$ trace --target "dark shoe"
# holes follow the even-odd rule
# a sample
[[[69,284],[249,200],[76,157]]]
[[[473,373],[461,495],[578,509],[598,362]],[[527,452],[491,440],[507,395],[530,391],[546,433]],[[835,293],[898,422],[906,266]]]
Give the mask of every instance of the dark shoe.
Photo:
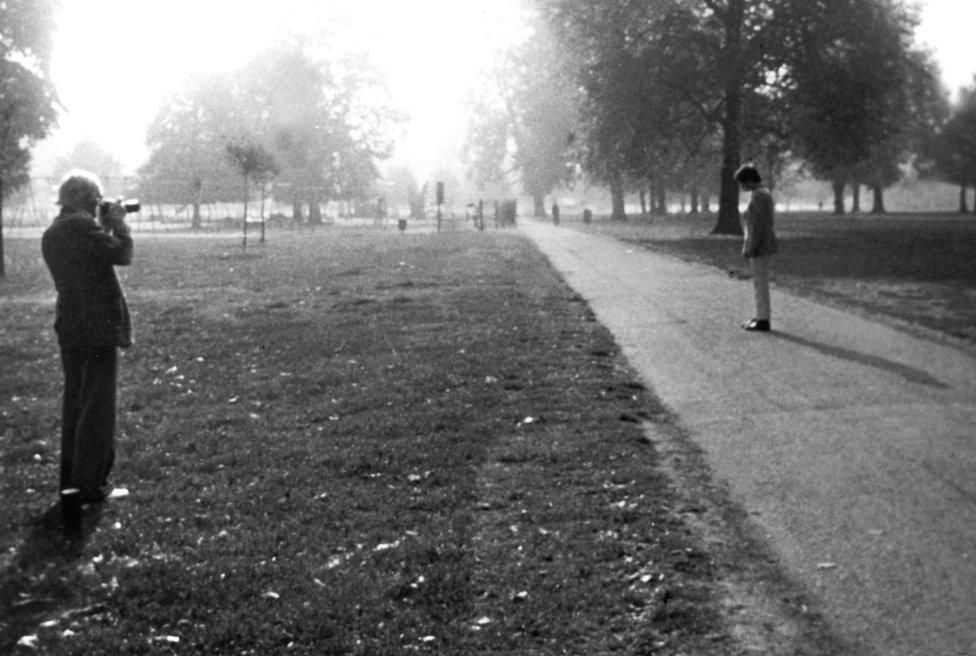
[[[129,490],[125,488],[111,488],[107,493],[103,488],[90,491],[82,491],[80,496],[82,504],[101,504],[110,501],[114,501],[123,499],[129,496]]]
[[[771,330],[770,321],[768,320],[763,320],[755,319],[742,326],[747,331],[758,331],[767,332]]]
[[[73,488],[65,489],[60,492],[60,501],[63,525],[66,532],[69,538],[76,538],[80,536],[82,527],[81,516],[81,509],[82,503],[80,490]]]
[[[82,490],[80,493],[80,499],[81,503],[86,505],[95,504],[100,504],[104,503],[106,499],[106,495],[104,491],[100,489],[96,489],[94,490]]]

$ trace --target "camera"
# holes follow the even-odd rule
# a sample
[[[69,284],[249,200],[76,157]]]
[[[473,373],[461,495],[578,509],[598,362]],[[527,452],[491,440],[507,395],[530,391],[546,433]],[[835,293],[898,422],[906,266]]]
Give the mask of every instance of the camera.
[[[126,213],[130,213],[139,212],[141,207],[140,205],[140,201],[136,199],[119,200],[122,207],[125,209]],[[106,217],[110,208],[114,203],[113,201],[102,201],[99,205],[99,214]]]
[[[98,206],[98,210],[99,220],[104,224],[108,219],[111,206],[114,204],[114,201],[101,201]],[[139,200],[133,199],[119,200],[121,205],[127,214],[140,211],[140,204]]]

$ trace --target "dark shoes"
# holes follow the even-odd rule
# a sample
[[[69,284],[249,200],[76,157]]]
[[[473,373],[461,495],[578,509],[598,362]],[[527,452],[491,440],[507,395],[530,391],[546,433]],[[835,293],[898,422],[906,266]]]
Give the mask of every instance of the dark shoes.
[[[767,332],[771,330],[770,321],[768,320],[754,319],[748,323],[743,325],[743,328],[747,331],[754,331]]]
[[[68,537],[74,539],[81,536],[82,526],[81,512],[82,510],[82,498],[81,491],[76,488],[62,489],[60,495],[60,504],[63,524]]]
[[[91,490],[80,490],[76,489],[66,490],[62,490],[62,499],[64,499],[66,491],[71,499],[77,499],[79,503],[83,505],[102,504],[108,501],[118,500],[126,498],[129,494],[129,490],[125,488],[108,488],[107,491],[103,488],[98,488]]]
[[[60,490],[60,506],[63,524],[68,537],[73,540],[79,539],[82,534],[82,515],[84,509],[103,504],[107,501],[111,501],[123,499],[129,495],[129,491],[125,488],[112,488],[107,492],[102,489],[98,489],[89,491],[76,488],[68,488]]]
[[[106,493],[105,489],[99,489],[87,493],[82,490],[81,497],[82,503],[89,504],[100,504],[109,501],[124,499],[129,495],[129,489],[116,487],[109,489]]]
[[[82,504],[100,504],[105,502],[106,498],[105,492],[101,489],[97,489],[93,490],[84,490],[80,491],[80,499]]]

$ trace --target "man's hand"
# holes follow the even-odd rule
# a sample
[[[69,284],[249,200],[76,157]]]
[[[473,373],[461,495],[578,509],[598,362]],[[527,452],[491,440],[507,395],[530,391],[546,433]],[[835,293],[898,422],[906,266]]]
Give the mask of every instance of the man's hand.
[[[103,219],[106,231],[113,231],[117,229],[126,229],[125,220],[127,213],[120,200],[108,205],[108,213]]]

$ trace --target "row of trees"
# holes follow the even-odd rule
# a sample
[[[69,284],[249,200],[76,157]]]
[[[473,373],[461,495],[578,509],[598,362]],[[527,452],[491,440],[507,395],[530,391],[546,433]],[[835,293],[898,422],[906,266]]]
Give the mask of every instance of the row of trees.
[[[873,189],[875,211],[883,211],[883,190],[897,181],[903,164],[921,155],[929,171],[951,178],[934,158],[946,155],[931,145],[940,138],[950,151],[958,145],[948,133],[949,104],[929,55],[913,41],[917,16],[898,0],[594,0],[535,0],[537,21],[533,37],[513,49],[492,80],[495,89],[480,99],[467,150],[472,178],[480,184],[516,172],[542,212],[542,198],[560,182],[581,175],[610,188],[613,219],[624,219],[624,191],[648,192],[654,205],[662,206],[667,189],[688,193],[694,212],[707,195],[718,193],[717,233],[738,232],[738,191],[731,174],[747,158],[773,178],[799,160],[808,172],[833,184],[836,211],[843,213],[845,187]]]
[[[278,46],[264,53],[236,72],[200,78],[169,97],[148,129],[149,161],[139,170],[140,194],[146,202],[192,205],[194,224],[199,224],[201,205],[249,197],[252,186],[292,206],[294,219],[308,222],[322,223],[321,204],[333,200],[355,201],[367,195],[378,175],[376,160],[389,156],[400,117],[388,101],[382,79],[364,57],[326,52],[311,56],[310,49],[300,44]]]
[[[199,224],[201,204],[248,200],[254,187],[292,205],[294,218],[315,223],[322,222],[321,205],[331,200],[355,201],[369,194],[378,175],[376,162],[389,155],[403,116],[392,107],[382,78],[363,55],[332,51],[320,45],[300,42],[275,46],[235,72],[196,79],[166,99],[146,134],[151,156],[138,173],[138,189],[126,190],[139,194],[144,202],[190,206],[194,223]],[[31,152],[37,141],[45,138],[56,124],[58,103],[49,73],[56,0],[6,0],[0,3],[0,229],[3,221],[3,200],[29,181]],[[116,176],[120,170],[119,163],[96,144],[80,143],[69,160],[72,167],[84,162],[98,173]],[[0,277],[4,272],[3,244],[0,232]],[[56,176],[66,172],[66,161],[58,162]]]

